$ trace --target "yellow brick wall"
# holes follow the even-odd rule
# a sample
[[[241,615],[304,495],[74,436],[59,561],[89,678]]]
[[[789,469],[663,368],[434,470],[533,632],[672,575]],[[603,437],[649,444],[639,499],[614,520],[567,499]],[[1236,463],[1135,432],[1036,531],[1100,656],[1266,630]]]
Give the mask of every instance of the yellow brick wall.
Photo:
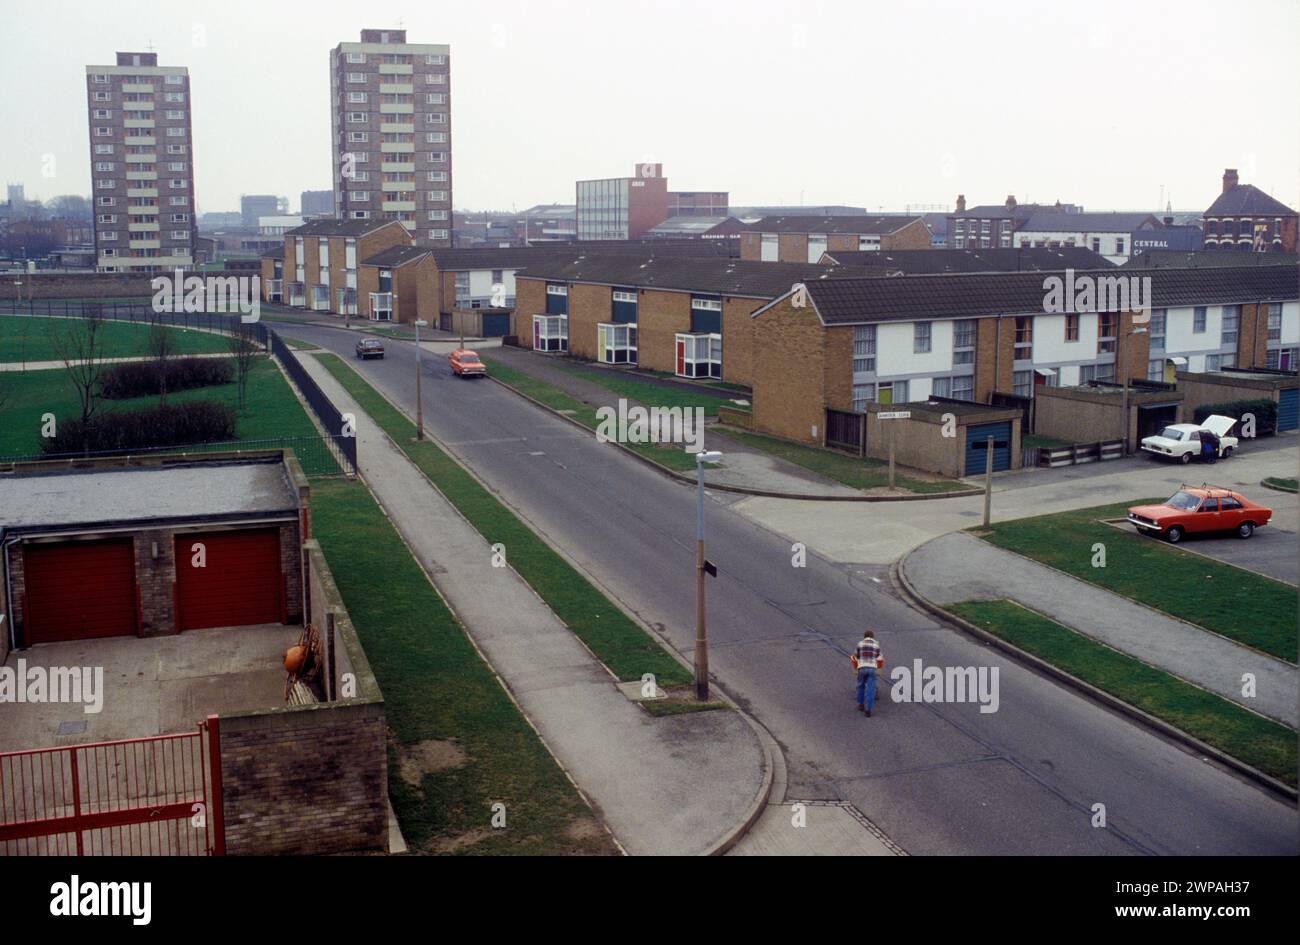
[[[572,356],[596,360],[599,355],[597,344],[597,324],[611,320],[612,290],[610,286],[570,283],[568,289],[568,350]]]
[[[675,334],[690,331],[690,294],[685,292],[671,292],[659,290],[645,290],[638,293],[638,365],[648,369],[674,373],[676,369]]]
[[[755,430],[819,446],[824,436],[824,386],[828,377],[837,372],[827,370],[825,332],[811,307],[795,309],[787,297],[754,320],[752,333],[753,411]]]

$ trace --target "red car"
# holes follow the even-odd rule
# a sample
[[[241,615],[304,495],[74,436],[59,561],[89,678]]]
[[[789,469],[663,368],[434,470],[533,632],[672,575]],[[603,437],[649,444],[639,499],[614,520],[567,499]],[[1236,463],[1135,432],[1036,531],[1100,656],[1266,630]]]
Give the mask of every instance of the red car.
[[[1264,526],[1271,518],[1272,510],[1246,499],[1241,494],[1217,487],[1192,487],[1184,486],[1163,504],[1132,507],[1127,510],[1127,518],[1142,534],[1162,537],[1172,543],[1178,543],[1187,534],[1231,531],[1243,539],[1251,537],[1255,529]]]
[[[462,377],[479,377],[486,376],[486,367],[474,350],[464,349],[457,349],[450,354],[449,360],[453,374]]]

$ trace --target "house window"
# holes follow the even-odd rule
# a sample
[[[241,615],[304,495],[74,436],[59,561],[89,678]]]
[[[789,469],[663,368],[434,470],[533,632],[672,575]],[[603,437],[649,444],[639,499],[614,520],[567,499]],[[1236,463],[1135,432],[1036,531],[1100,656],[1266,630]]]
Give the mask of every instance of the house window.
[[[429,238],[435,240],[443,240],[448,239],[449,233],[447,229],[431,229],[429,232]]]
[[[601,362],[613,364],[637,364],[637,327],[635,323],[622,324],[598,323],[598,357]]]
[[[932,395],[946,397],[968,401],[973,399],[973,375],[959,375],[948,377],[937,377],[932,379]]]
[[[1028,316],[1015,317],[1014,339],[1014,360],[1031,360],[1033,355],[1033,316]]]
[[[975,359],[975,350],[977,330],[977,321],[973,319],[954,320],[953,327],[953,364],[973,364]]]
[[[1280,342],[1281,338],[1282,316],[1282,307],[1280,303],[1270,303],[1267,315],[1267,340],[1271,342]]]
[[[1151,315],[1149,325],[1149,345],[1151,349],[1163,350],[1165,346],[1167,315],[1167,311],[1163,309],[1155,309]]]
[[[914,353],[927,353],[931,351],[931,324],[928,322],[918,322],[914,324]]]
[[[693,296],[691,300],[691,333],[720,334],[722,330],[721,318],[722,314],[722,304],[721,299]]]
[[[462,309],[470,308],[471,298],[471,284],[470,286],[471,274],[468,272],[457,272],[455,275],[455,308]]]
[[[861,413],[865,412],[867,403],[875,402],[875,383],[866,384],[854,385],[853,392],[853,411],[857,413]]]
[[[1080,381],[1083,385],[1091,381],[1113,381],[1115,368],[1113,363],[1082,365],[1080,369]]]
[[[1223,306],[1221,322],[1221,347],[1235,347],[1237,343],[1240,312],[1240,306],[1236,305]]]
[[[1098,353],[1112,352],[1116,351],[1116,344],[1118,317],[1117,313],[1101,313],[1098,317],[1099,324]]]
[[[1091,241],[1091,247],[1093,252],[1100,254],[1101,250],[1101,241],[1099,237],[1093,237]]]
[[[1080,316],[1077,314],[1067,314],[1065,317],[1065,342],[1075,342],[1079,341],[1080,333]]]
[[[1206,332],[1207,324],[1207,307],[1203,306],[1197,306],[1194,308],[1193,329],[1193,333],[1202,333]]]
[[[363,63],[366,61],[365,54],[360,52],[347,52],[347,62],[352,63]]]
[[[875,402],[882,404],[903,403],[908,402],[908,380],[898,380],[890,382],[878,383],[876,389]]]
[[[1205,362],[1205,372],[1211,372],[1219,371],[1224,368],[1235,366],[1235,354],[1227,353],[1221,353],[1217,354],[1207,354]]]
[[[1126,242],[1124,238],[1120,237],[1116,239],[1116,244],[1115,253],[1118,255],[1125,255],[1125,248]]]
[[[876,325],[871,325],[855,326],[854,335],[853,370],[855,374],[874,374],[876,370]]]
[[[567,285],[548,283],[546,287],[546,310],[548,314],[555,315],[560,314],[567,315]]]
[[[1013,393],[1018,396],[1029,397],[1033,395],[1033,384],[1034,372],[1031,370],[1013,372]]]
[[[613,290],[611,312],[613,322],[620,324],[636,324],[638,311],[637,306],[638,298],[635,290],[626,289],[624,290]]]
[[[1149,360],[1148,365],[1147,381],[1160,382],[1164,381],[1165,361],[1163,358]]]
[[[567,339],[567,315],[548,315],[536,314],[533,321],[533,344],[534,350],[550,352],[562,352],[568,350]]]

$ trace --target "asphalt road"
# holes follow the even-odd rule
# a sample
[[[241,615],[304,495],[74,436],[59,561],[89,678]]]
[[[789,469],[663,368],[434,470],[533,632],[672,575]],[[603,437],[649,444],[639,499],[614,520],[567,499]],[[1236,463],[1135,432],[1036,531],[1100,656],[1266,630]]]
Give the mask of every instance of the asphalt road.
[[[713,494],[708,505],[708,555],[721,570],[709,587],[709,632],[712,673],[782,743],[789,767],[791,799],[836,799],[852,803],[912,854],[1293,854],[1298,850],[1295,808],[904,605],[894,596],[883,568],[841,568],[809,553],[806,567],[792,567],[790,543],[728,509],[735,497]],[[691,656],[694,636],[694,495],[691,487],[670,480],[493,383],[453,379],[443,359],[425,357],[424,412],[427,427],[520,514],[643,620],[660,628],[679,652]],[[876,628],[889,665],[999,667],[999,710],[985,715],[976,704],[892,703],[886,689],[871,720],[854,711],[848,653],[864,626]],[[369,380],[410,411],[414,410],[414,351],[410,345],[389,342],[387,359],[357,365]],[[355,332],[294,325],[291,334],[351,357]],[[1097,804],[1105,807],[1106,826],[1092,826]],[[897,507],[881,506],[881,515],[898,514]]]

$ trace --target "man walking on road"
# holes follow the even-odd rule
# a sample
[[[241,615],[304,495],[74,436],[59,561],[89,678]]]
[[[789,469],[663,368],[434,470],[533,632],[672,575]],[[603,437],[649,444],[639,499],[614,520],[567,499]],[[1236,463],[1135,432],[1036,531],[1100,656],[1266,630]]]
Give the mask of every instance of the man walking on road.
[[[881,649],[874,637],[872,631],[868,629],[864,633],[864,637],[857,645],[851,661],[857,672],[856,700],[859,711],[863,711],[867,717],[871,716],[874,703],[877,671],[881,658]]]

